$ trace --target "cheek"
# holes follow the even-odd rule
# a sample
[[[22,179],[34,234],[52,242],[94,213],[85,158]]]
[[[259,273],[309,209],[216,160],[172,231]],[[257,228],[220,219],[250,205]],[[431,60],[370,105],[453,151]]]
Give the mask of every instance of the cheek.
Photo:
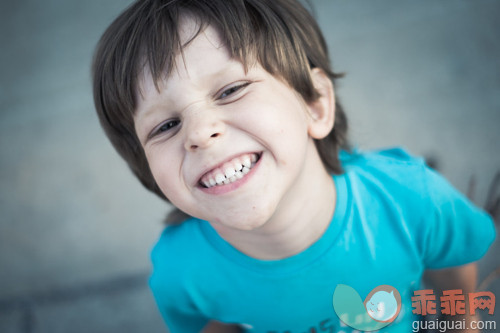
[[[269,97],[265,96],[259,97],[252,97],[252,104],[243,106],[237,109],[237,115],[238,127],[247,131],[252,131],[257,137],[267,141],[280,142],[288,140],[301,139],[307,135],[307,111],[303,106],[302,102],[292,93],[285,94],[284,93]]]
[[[171,197],[172,193],[170,193],[172,188],[177,188],[179,180],[179,174],[178,169],[176,166],[178,163],[175,158],[170,157],[173,156],[163,150],[158,150],[147,152],[146,155],[150,169],[155,180],[158,185],[162,191],[167,197]]]

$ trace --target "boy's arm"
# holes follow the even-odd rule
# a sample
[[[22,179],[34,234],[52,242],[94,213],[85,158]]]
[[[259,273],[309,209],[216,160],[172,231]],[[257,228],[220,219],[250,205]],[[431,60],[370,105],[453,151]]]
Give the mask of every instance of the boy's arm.
[[[442,291],[447,290],[461,289],[464,296],[471,292],[475,292],[477,284],[477,263],[472,263],[461,266],[436,270],[427,270],[424,275],[424,280],[427,285],[434,290],[436,296],[436,300],[439,308],[440,301],[439,297],[442,295]],[[466,327],[470,327],[471,321],[476,321],[480,319],[476,316],[469,315],[469,309],[466,301],[466,311],[465,315],[450,316],[444,315],[439,320],[461,321],[465,318]],[[453,332],[481,332],[478,330],[466,329],[462,331],[457,330]]]
[[[205,327],[203,331],[203,333],[239,333],[243,332],[243,331],[240,326],[235,325],[225,324],[215,321],[210,321]]]

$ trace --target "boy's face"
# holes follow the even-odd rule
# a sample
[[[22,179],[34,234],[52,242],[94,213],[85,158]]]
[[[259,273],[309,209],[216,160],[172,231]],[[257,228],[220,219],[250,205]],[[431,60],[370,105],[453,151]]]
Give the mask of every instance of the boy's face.
[[[245,71],[241,62],[230,58],[215,29],[209,27],[184,48],[184,54],[176,59],[177,65],[168,78],[160,83],[158,92],[147,68],[140,80],[140,90],[137,94],[138,104],[135,119],[136,132],[144,149],[152,173],[159,187],[170,201],[184,212],[225,228],[244,230],[251,230],[259,227],[294,204],[296,198],[302,198],[315,189],[308,187],[308,177],[314,177],[316,170],[324,170],[318,159],[310,131],[314,123],[310,114],[310,108],[296,91],[264,70],[258,63]],[[181,37],[188,41],[196,27],[190,19],[184,21]]]

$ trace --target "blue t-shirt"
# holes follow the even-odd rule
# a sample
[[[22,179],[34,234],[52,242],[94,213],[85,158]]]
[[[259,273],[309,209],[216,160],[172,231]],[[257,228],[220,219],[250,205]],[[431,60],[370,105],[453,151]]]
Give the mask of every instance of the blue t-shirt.
[[[208,222],[192,218],[179,225],[166,228],[152,253],[153,269],[150,285],[160,310],[172,333],[199,332],[209,320],[240,324],[249,332],[278,333],[333,332],[355,332],[338,320],[332,304],[332,297],[337,284],[351,285],[363,299],[375,286],[391,285],[399,291],[402,301],[401,312],[395,321],[379,332],[411,332],[413,317],[411,299],[414,290],[420,289],[420,279],[425,268],[442,268],[474,262],[483,256],[495,237],[494,225],[489,215],[476,207],[438,174],[425,166],[422,160],[410,156],[399,148],[377,152],[342,154],[342,163],[346,173],[333,176],[337,194],[334,217],[322,237],[301,253],[281,260],[259,260],[243,254],[219,236]]]

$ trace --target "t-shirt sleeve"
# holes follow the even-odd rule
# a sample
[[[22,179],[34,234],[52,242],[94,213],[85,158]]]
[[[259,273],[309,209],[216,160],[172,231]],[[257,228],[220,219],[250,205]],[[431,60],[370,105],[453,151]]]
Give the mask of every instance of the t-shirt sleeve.
[[[436,172],[424,166],[424,182],[427,194],[427,206],[423,212],[424,225],[424,234],[422,247],[423,251],[423,261],[426,268],[443,268],[462,265],[478,260],[484,255],[495,238],[495,228],[491,217],[481,209],[477,207],[440,175]]]
[[[149,284],[160,312],[168,328],[171,333],[198,333],[205,327],[209,320],[203,316],[189,297],[189,292],[183,282],[182,273],[176,269],[176,265],[181,263],[177,256],[173,255],[166,245],[167,240],[164,234],[151,253],[151,257],[153,265],[153,272],[149,280]]]

